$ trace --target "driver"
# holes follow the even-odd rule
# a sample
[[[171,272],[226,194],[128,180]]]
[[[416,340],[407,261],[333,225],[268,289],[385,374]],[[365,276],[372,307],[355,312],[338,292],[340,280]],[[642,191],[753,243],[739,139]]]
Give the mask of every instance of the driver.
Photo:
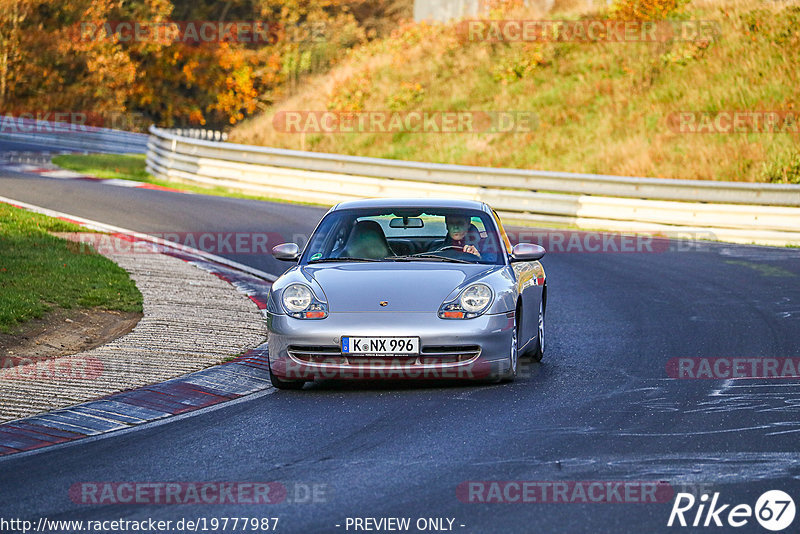
[[[481,255],[477,247],[480,241],[480,236],[476,228],[472,225],[469,217],[461,215],[446,215],[445,220],[448,233],[441,247],[460,247],[462,251],[476,256],[480,259]]]

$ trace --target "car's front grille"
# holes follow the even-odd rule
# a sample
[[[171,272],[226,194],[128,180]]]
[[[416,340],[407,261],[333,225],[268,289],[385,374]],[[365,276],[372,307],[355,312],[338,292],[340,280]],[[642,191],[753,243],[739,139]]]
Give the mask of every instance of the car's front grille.
[[[288,346],[288,353],[291,357],[301,362],[312,363],[347,364],[346,358],[343,357],[340,348],[336,346]]]
[[[316,364],[347,365],[363,366],[379,363],[384,366],[388,364],[405,366],[461,363],[471,361],[478,357],[481,351],[480,347],[476,345],[458,346],[422,346],[419,356],[389,355],[378,356],[346,355],[342,354],[340,348],[336,346],[303,346],[293,345],[288,347],[288,353],[290,357],[301,362]]]
[[[471,345],[467,346],[426,346],[421,349],[421,353],[419,357],[420,363],[424,364],[441,363],[455,363],[469,361],[477,357],[480,353],[480,347],[476,345]]]

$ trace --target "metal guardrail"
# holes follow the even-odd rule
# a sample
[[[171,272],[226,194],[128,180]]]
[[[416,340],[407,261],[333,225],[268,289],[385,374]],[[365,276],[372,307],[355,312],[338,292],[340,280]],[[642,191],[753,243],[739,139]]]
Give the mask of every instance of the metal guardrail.
[[[111,153],[144,153],[147,149],[148,135],[105,128],[94,127],[77,124],[28,119],[6,116],[0,116],[0,140],[12,141],[46,146],[53,149]]]
[[[176,135],[189,138],[212,141],[228,141],[228,134],[220,131],[203,129],[176,129],[172,130]]]
[[[268,148],[189,138],[151,126],[147,155],[147,170],[159,178],[212,186],[265,196],[331,205],[342,200],[371,197],[446,197],[474,199],[487,202],[507,219],[537,223],[564,223],[586,228],[637,231],[695,231],[711,232],[720,239],[771,244],[800,243],[800,185],[756,184],[640,178],[476,167],[409,162]]]

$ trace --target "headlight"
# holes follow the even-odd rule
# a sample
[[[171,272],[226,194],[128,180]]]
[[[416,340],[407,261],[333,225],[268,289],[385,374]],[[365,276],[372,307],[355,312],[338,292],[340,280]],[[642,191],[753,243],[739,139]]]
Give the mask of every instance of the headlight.
[[[443,303],[439,311],[439,317],[445,319],[470,319],[482,315],[489,307],[493,298],[493,293],[491,289],[488,285],[481,283],[477,283],[469,286],[461,292],[460,296],[454,300]]]
[[[296,283],[288,286],[283,290],[282,300],[284,308],[289,316],[298,319],[325,319],[328,315],[327,303],[323,302],[316,298],[311,289],[304,284]]]
[[[311,303],[312,299],[312,292],[309,287],[302,284],[290,284],[283,292],[283,304],[288,313],[298,313],[307,309]]]
[[[469,313],[476,313],[484,309],[489,303],[492,297],[492,291],[486,284],[475,284],[468,287],[462,294],[460,298],[460,303],[463,309]]]

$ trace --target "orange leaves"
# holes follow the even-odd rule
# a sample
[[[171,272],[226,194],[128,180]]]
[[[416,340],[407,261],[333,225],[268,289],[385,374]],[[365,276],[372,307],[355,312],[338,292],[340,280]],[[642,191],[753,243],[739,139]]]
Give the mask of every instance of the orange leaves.
[[[198,124],[218,127],[238,122],[268,103],[288,85],[295,86],[305,74],[326,70],[343,56],[343,51],[365,41],[367,22],[397,11],[407,0],[227,0],[223,2],[184,2],[161,0],[0,0],[0,107],[7,109],[51,110],[130,111],[144,115],[148,120],[165,126]],[[256,21],[267,23],[270,37],[259,42],[243,39],[224,42],[217,40],[175,41],[170,20],[218,23]],[[127,35],[106,28],[133,27],[169,27],[169,31],[150,38],[139,38],[129,28]]]
[[[368,97],[370,96],[372,87],[372,72],[367,70],[350,77],[335,85],[331,92],[327,106],[329,110],[342,111],[363,111]]]
[[[670,15],[680,11],[681,8],[687,4],[689,0],[616,0],[611,10],[611,17],[617,20],[634,21],[661,20],[665,19]]]
[[[423,101],[425,94],[425,90],[421,84],[417,82],[402,82],[398,90],[388,96],[386,104],[389,109],[397,111],[409,109]]]
[[[189,112],[189,120],[193,123],[203,125],[205,125],[206,122],[201,111],[198,109],[194,109]]]

